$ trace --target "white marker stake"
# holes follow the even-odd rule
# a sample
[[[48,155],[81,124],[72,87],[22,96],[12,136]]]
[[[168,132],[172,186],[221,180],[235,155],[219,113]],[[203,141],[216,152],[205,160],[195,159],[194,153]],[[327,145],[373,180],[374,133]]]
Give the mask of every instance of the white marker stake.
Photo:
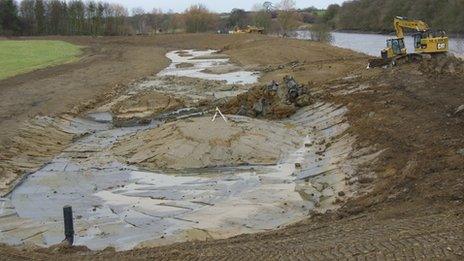
[[[222,117],[225,122],[227,122],[227,119],[222,113],[219,109],[220,108],[216,107],[216,112],[213,117],[212,121],[214,122],[218,114],[219,113],[221,117]]]

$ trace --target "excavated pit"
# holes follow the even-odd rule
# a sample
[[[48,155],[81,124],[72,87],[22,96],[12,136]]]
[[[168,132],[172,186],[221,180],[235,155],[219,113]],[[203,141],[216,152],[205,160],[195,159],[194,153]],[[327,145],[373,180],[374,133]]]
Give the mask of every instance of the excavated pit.
[[[47,118],[57,129],[69,132],[66,138],[75,140],[66,149],[37,171],[30,174],[7,196],[0,199],[0,242],[14,245],[27,243],[48,246],[59,243],[63,240],[62,206],[72,204],[75,219],[76,245],[84,245],[92,249],[103,249],[109,246],[121,250],[186,241],[225,238],[245,233],[254,233],[278,228],[306,218],[312,210],[322,212],[339,207],[340,203],[361,193],[357,183],[362,165],[374,162],[379,152],[369,148],[354,152],[352,147],[356,138],[347,132],[349,125],[345,118],[346,107],[322,102],[315,102],[298,110],[286,119],[270,121],[243,116],[227,115],[227,123],[219,116],[213,123],[211,111],[201,111],[201,105],[225,97],[234,97],[249,90],[249,84],[256,82],[258,74],[241,70],[220,74],[216,69],[221,66],[231,68],[228,58],[210,51],[197,51],[187,50],[167,53],[173,63],[158,75],[131,85],[126,93],[87,114],[85,119],[68,117],[59,122]],[[182,63],[192,63],[193,67],[177,66]],[[214,67],[217,73],[207,74]]]
[[[300,137],[296,131],[286,128],[283,124],[245,117],[233,116],[227,116],[227,122],[220,118],[213,122],[210,116],[176,121],[156,128],[144,131],[119,142],[112,150],[114,154],[120,156],[129,164],[136,164],[147,170],[172,169],[178,170],[202,168],[248,165],[264,165],[277,164],[279,159],[286,153],[296,149],[300,142]]]

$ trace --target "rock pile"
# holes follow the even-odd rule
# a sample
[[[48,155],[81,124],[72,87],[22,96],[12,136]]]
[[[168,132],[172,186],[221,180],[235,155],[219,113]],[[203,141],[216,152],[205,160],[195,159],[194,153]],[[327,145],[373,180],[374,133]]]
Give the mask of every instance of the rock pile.
[[[306,106],[311,103],[311,98],[308,86],[301,85],[292,76],[284,76],[282,84],[275,81],[263,86],[257,86],[245,93],[238,95],[222,106],[222,110],[229,114],[236,114],[259,118],[278,119],[285,118],[295,113],[298,108]]]

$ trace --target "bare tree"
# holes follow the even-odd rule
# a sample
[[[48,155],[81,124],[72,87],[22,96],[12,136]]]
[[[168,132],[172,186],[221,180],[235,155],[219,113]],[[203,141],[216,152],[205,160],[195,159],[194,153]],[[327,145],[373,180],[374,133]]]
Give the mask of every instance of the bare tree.
[[[272,20],[272,16],[270,12],[269,11],[268,6],[265,4],[270,2],[266,2],[262,4],[257,3],[253,6],[252,10],[254,11],[252,17],[254,26],[263,27],[266,32],[269,32],[271,26]]]
[[[162,25],[164,18],[164,14],[161,8],[154,8],[151,13],[149,21],[149,25],[150,24],[153,31],[153,33],[159,33],[161,30],[162,32]]]
[[[231,28],[237,27],[242,28],[249,24],[249,17],[248,13],[244,10],[242,9],[234,8],[231,12],[229,17],[228,20],[228,27]]]
[[[281,28],[282,35],[285,36],[287,35],[289,31],[296,28],[300,19],[298,14],[295,9],[295,1],[293,0],[281,0],[281,2],[277,5],[278,13],[277,19],[279,24]]]
[[[333,37],[331,33],[330,27],[328,25],[321,23],[316,23],[311,27],[310,36],[312,41],[324,42],[329,43],[333,41]]]
[[[115,31],[117,35],[124,35],[128,33],[129,29],[127,25],[127,21],[128,13],[127,9],[123,6],[118,4],[112,4],[111,6],[114,10],[114,22],[116,29]]]
[[[262,5],[264,8],[266,12],[270,13],[272,12],[274,7],[273,8],[273,3],[268,1],[264,2]]]
[[[174,12],[170,11],[168,15],[168,28],[172,34],[173,33],[186,26],[185,25],[184,20],[182,15]]]
[[[148,16],[143,8],[140,7],[132,9],[132,19],[136,28],[136,33],[139,34],[147,34],[148,22]]]
[[[278,3],[277,8],[278,10],[283,11],[290,11],[295,10],[296,4],[294,0],[282,0]]]
[[[218,18],[216,14],[212,13],[203,5],[199,4],[200,5],[194,5],[189,8],[184,12],[184,16],[186,28],[187,32],[193,33],[198,32],[204,32],[209,30],[213,30],[216,25]]]

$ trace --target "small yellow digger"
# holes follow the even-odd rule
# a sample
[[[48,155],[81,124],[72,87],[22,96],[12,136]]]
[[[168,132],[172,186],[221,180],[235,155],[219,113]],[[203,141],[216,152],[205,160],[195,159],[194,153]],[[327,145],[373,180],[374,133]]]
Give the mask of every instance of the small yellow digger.
[[[392,65],[396,65],[399,61],[406,60],[412,61],[426,58],[430,58],[434,55],[447,53],[449,49],[449,40],[444,31],[432,31],[426,23],[420,20],[411,20],[401,17],[396,17],[394,20],[394,25],[396,32],[396,38],[390,39],[387,40],[387,47],[381,51],[381,59],[372,59],[369,63],[369,67],[379,67],[391,64]],[[416,33],[413,34],[414,41],[415,53],[408,54],[404,42],[404,28],[416,30]]]
[[[243,28],[238,27],[238,26],[234,28],[233,33],[236,34],[246,33],[251,34],[253,33],[258,34],[264,34],[264,28],[253,26],[247,25],[249,26],[247,26]]]

